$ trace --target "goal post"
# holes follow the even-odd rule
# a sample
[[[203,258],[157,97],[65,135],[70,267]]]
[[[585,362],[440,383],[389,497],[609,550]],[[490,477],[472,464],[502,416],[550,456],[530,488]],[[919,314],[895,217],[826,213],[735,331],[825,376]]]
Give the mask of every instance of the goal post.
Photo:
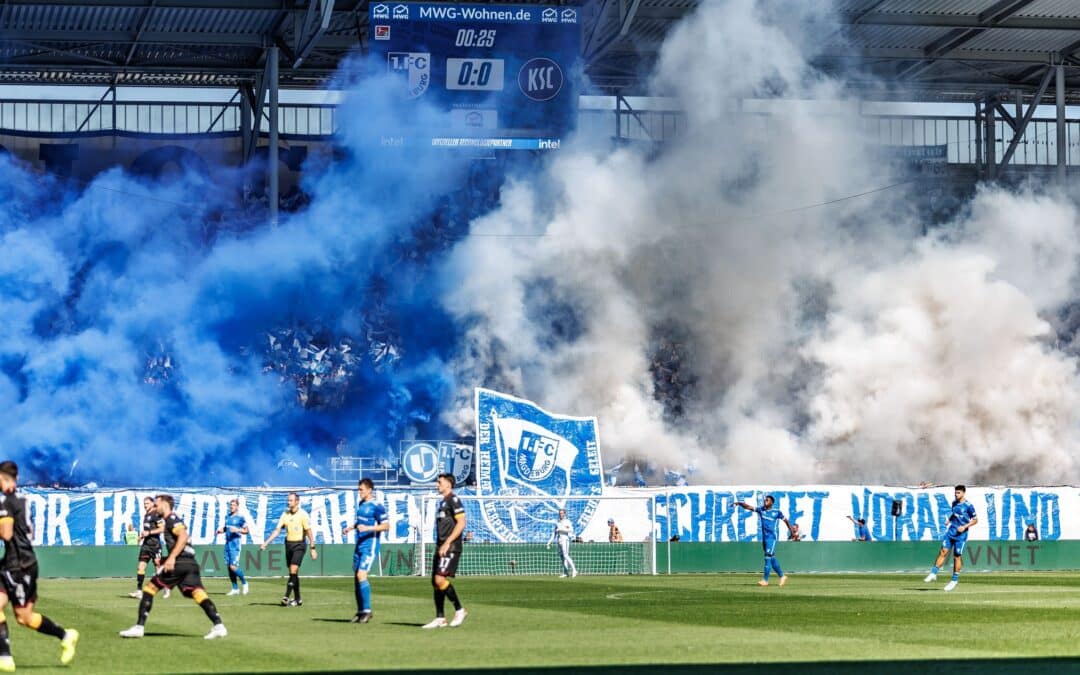
[[[467,521],[463,553],[456,572],[460,575],[559,575],[565,572],[555,531],[560,509],[564,509],[573,529],[568,553],[578,575],[656,574],[656,503],[653,494],[576,497],[474,496],[459,495],[466,512]],[[422,500],[423,528],[416,545],[416,574],[423,576],[430,574],[435,550],[434,525],[441,498],[435,495]],[[609,542],[610,519],[623,537],[621,542]]]

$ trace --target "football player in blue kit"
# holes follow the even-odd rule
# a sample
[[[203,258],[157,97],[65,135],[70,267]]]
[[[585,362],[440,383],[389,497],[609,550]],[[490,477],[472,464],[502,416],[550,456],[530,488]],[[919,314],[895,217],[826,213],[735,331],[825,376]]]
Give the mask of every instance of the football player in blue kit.
[[[940,568],[951,550],[953,557],[953,576],[943,589],[950,592],[956,588],[960,571],[962,567],[962,555],[968,536],[968,530],[978,522],[975,510],[971,503],[966,501],[966,485],[955,485],[954,494],[955,499],[951,506],[946,534],[942,542],[942,546],[931,572],[925,577],[924,582],[930,583],[936,580]]]
[[[356,543],[354,551],[353,564],[355,574],[354,589],[358,611],[351,621],[355,623],[368,623],[373,616],[370,585],[368,575],[379,555],[380,533],[388,530],[390,525],[385,507],[374,500],[374,484],[370,478],[362,478],[358,485],[358,502],[354,524],[343,529],[343,535],[347,535],[350,531],[356,530]]]
[[[759,586],[768,586],[771,571],[775,571],[779,577],[779,586],[787,584],[787,578],[775,556],[775,549],[778,538],[778,521],[782,521],[788,527],[789,536],[793,530],[791,524],[782,512],[774,507],[775,499],[771,494],[764,497],[763,507],[754,507],[742,502],[736,502],[737,506],[758,513],[762,542],[764,553],[764,563],[763,578],[757,582]]]
[[[241,591],[238,587],[238,581],[242,586],[242,592],[246,596],[249,592],[249,586],[240,564],[241,537],[249,533],[246,517],[239,513],[239,499],[234,498],[229,501],[230,514],[226,517],[224,527],[217,529],[217,534],[225,534],[224,556],[232,586],[231,590],[227,595],[239,595]]]

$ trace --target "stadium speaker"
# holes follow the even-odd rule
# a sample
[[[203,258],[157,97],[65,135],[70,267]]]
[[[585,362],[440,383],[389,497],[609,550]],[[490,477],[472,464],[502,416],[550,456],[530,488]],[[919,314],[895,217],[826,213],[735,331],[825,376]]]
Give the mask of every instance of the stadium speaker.
[[[891,507],[891,515],[895,517],[901,516],[903,512],[903,502],[900,500],[893,500]]]

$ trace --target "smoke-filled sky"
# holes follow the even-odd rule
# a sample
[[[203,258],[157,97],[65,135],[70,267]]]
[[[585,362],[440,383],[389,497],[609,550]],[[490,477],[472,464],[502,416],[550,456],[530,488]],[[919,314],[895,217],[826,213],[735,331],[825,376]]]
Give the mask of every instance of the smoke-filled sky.
[[[377,79],[358,79],[344,96],[340,158],[307,166],[303,179],[312,203],[274,228],[235,226],[243,218],[222,186],[243,180],[227,169],[165,181],[134,178],[115,169],[86,184],[64,183],[0,159],[0,448],[21,463],[30,481],[176,485],[306,483],[333,452],[389,454],[401,438],[471,435],[473,386],[487,386],[535,400],[550,411],[598,416],[605,463],[624,458],[678,470],[692,463],[695,482],[886,482],[1055,483],[1080,479],[1073,450],[1080,435],[1074,309],[1079,238],[1075,200],[1051,184],[980,189],[942,222],[925,222],[925,188],[882,163],[855,116],[814,114],[812,101],[842,99],[844,84],[812,69],[813,35],[831,22],[823,3],[705,2],[670,35],[651,80],[654,94],[673,98],[687,114],[683,134],[662,149],[572,143],[547,158],[479,164],[456,154],[372,150],[367,131],[381,121],[430,114],[422,109],[400,110]],[[319,401],[300,403],[291,376],[268,362],[270,337],[287,342],[300,334],[352,364],[342,385]],[[772,92],[789,100],[768,119],[738,115],[735,101]]]

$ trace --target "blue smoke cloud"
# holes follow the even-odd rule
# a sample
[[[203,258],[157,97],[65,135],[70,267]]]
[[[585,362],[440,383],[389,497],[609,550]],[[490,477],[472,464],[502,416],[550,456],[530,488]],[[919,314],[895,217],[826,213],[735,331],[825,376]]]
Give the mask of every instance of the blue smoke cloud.
[[[169,179],[138,178],[113,169],[82,186],[36,174],[10,157],[0,157],[0,312],[0,452],[20,463],[23,483],[204,485],[309,484],[306,465],[325,472],[324,460],[335,453],[381,457],[395,452],[399,438],[454,436],[437,415],[454,388],[447,364],[462,330],[439,306],[440,285],[450,282],[436,272],[443,253],[467,231],[469,217],[495,204],[501,170],[496,162],[479,163],[463,155],[373,146],[373,131],[397,124],[422,125],[431,112],[415,105],[400,111],[379,78],[354,82],[339,112],[342,152],[332,161],[306,167],[302,187],[312,199],[307,209],[283,218],[279,227],[240,225],[251,218],[236,207],[245,173],[215,166],[210,176],[193,172]]]

